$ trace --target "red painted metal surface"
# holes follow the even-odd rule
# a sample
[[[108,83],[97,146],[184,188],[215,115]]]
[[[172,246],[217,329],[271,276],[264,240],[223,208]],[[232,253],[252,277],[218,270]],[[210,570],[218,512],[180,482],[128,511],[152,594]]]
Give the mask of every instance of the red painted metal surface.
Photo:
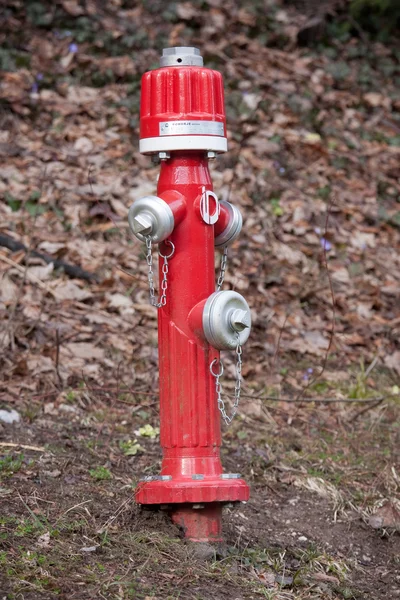
[[[172,521],[182,528],[186,537],[191,541],[200,542],[218,542],[222,541],[222,529],[221,524],[222,508],[221,504],[215,503],[211,503],[202,507],[193,508],[193,505],[182,505],[171,513]]]
[[[163,451],[161,477],[141,482],[135,493],[136,502],[149,505],[167,505],[173,520],[182,526],[188,538],[199,541],[219,540],[221,535],[221,513],[223,503],[248,500],[250,490],[243,479],[223,476],[220,458],[221,433],[214,378],[210,372],[210,363],[220,355],[204,338],[201,319],[202,307],[207,298],[215,292],[215,276],[214,237],[226,227],[229,216],[223,206],[216,225],[207,224],[203,219],[200,210],[201,195],[207,190],[213,191],[206,151],[172,151],[169,159],[163,160],[156,194],[171,206],[176,226],[168,239],[174,244],[175,252],[169,262],[167,302],[158,312],[159,367],[160,375],[160,440]],[[141,137],[158,135],[159,123],[172,118],[218,120],[225,124],[222,81],[220,74],[205,68],[185,66],[181,67],[165,67],[145,74],[142,80]],[[171,251],[168,243],[162,243],[160,250],[164,255]],[[205,505],[201,509],[192,505]]]
[[[140,139],[159,136],[159,123],[165,121],[175,121],[200,120],[222,122],[224,127],[224,135],[226,135],[226,120],[224,106],[224,95],[222,75],[218,72],[204,67],[184,66],[180,67],[165,67],[148,72],[143,75],[141,83],[140,132]]]

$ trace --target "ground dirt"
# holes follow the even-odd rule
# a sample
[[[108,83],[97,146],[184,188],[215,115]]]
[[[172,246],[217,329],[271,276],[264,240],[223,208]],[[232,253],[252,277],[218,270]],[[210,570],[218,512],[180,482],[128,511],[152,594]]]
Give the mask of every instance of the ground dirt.
[[[340,16],[328,19],[309,47],[298,47],[310,15],[298,12],[298,3],[213,1],[201,2],[14,2],[1,5],[0,94],[0,316],[0,435],[0,598],[8,600],[98,599],[117,600],[249,600],[383,600],[400,598],[399,410],[400,344],[400,92],[399,41],[375,39]],[[224,542],[214,546],[189,544],[165,512],[145,511],[134,505],[134,490],[140,478],[160,471],[156,309],[148,305],[147,268],[143,246],[127,232],[127,211],[133,199],[155,192],[159,167],[138,153],[138,116],[141,73],[157,65],[161,48],[172,45],[200,46],[207,65],[222,72],[225,81],[229,152],[210,164],[217,196],[233,201],[245,216],[242,234],[229,251],[224,287],[244,294],[252,309],[253,331],[243,351],[243,384],[239,413],[230,427],[223,427],[222,463],[226,472],[240,472],[252,488],[249,503],[224,508]],[[234,390],[235,356],[225,352],[224,396],[229,404]],[[15,423],[3,422],[13,414]]]

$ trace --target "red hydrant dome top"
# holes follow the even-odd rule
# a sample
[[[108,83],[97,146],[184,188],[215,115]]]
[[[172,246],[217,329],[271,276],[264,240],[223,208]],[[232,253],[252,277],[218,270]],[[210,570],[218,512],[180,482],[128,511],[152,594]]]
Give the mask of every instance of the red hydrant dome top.
[[[140,117],[140,152],[147,154],[177,150],[206,150],[224,153],[227,149],[223,81],[220,73],[202,66],[203,59],[196,48],[179,47],[164,50],[161,60],[161,68],[145,73],[142,78]]]

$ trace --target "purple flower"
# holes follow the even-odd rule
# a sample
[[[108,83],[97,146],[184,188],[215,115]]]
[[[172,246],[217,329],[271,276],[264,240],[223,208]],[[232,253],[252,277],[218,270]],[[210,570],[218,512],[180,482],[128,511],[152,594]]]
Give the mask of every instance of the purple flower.
[[[38,73],[36,76],[36,80],[38,81],[42,81],[44,76],[43,75],[42,73]]]
[[[38,84],[35,82],[34,82],[31,88],[30,93],[33,94],[37,94],[38,92]]]
[[[307,382],[309,380],[309,376],[313,373],[313,368],[309,367],[311,368],[308,368],[306,373],[302,376],[303,381]]]
[[[78,45],[75,43],[70,43],[68,48],[70,53],[72,53],[74,54],[78,52]]]
[[[332,246],[330,242],[323,237],[321,237],[320,241],[322,248],[326,251],[328,251],[332,249]]]

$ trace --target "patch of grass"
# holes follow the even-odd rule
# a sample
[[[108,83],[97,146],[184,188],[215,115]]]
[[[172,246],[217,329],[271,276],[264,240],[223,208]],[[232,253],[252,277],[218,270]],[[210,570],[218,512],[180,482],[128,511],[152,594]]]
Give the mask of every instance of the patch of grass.
[[[313,574],[318,573],[324,573],[327,575],[331,574],[337,578],[341,582],[346,580],[350,571],[350,568],[347,563],[322,551],[312,544],[306,550],[297,550],[295,553],[300,562],[300,565],[295,574],[294,581],[302,582]]]
[[[349,394],[349,398],[359,399],[363,399],[369,397],[370,393],[369,387],[367,381],[368,377],[368,373],[365,369],[363,361],[360,364],[360,371],[356,375],[356,380],[354,384],[350,387]]]
[[[133,440],[120,440],[119,445],[120,450],[122,451],[125,456],[135,456],[138,452],[143,450],[142,446],[137,442],[137,438]]]
[[[98,466],[98,467],[89,470],[90,476],[97,481],[103,481],[112,479],[112,475],[110,471],[106,467],[102,466]]]
[[[23,464],[24,460],[24,454],[20,454],[15,456],[13,455],[8,455],[0,459],[0,479],[4,477],[8,477],[14,474],[20,470]]]

